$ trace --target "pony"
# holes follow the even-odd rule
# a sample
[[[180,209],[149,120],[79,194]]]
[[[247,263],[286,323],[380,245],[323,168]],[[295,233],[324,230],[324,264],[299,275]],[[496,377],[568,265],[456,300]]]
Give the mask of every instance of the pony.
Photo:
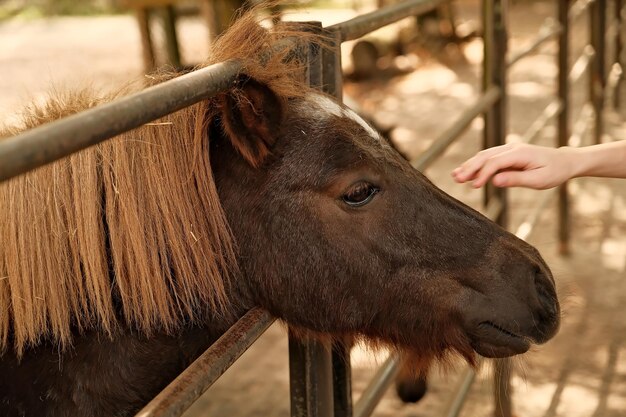
[[[552,274],[537,250],[445,193],[409,165],[381,136],[353,111],[302,83],[302,63],[285,52],[262,54],[269,46],[293,36],[313,38],[311,34],[286,28],[264,29],[250,12],[242,17],[215,43],[209,64],[234,58],[244,63],[242,72],[230,88],[216,96],[0,185],[0,416],[56,417],[129,416],[135,413],[248,310],[259,305],[302,334],[339,340],[360,339],[410,353],[424,370],[432,362],[459,354],[473,365],[476,355],[503,357],[524,353],[534,343],[544,343],[558,331],[560,311]],[[123,92],[103,93],[87,90],[57,92],[45,103],[29,107],[23,114],[23,125],[7,130],[13,134],[111,100]]]

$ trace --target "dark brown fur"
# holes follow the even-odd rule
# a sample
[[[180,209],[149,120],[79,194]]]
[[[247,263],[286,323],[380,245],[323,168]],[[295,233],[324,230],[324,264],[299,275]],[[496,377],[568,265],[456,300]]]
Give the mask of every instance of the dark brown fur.
[[[0,334],[5,351],[0,360],[0,416],[131,416],[250,307],[260,305],[301,332],[333,339],[360,338],[411,352],[422,368],[454,351],[473,363],[475,351],[487,356],[508,356],[527,350],[528,339],[539,343],[551,338],[558,326],[559,309],[550,272],[536,250],[436,188],[383,141],[374,136],[346,111],[313,92],[298,82],[299,64],[279,56],[264,62],[257,57],[268,45],[294,33],[265,31],[248,15],[223,37],[213,60],[242,59],[245,71],[229,91],[162,120],[0,186],[0,235],[11,243],[0,250],[0,280]],[[57,99],[30,115],[29,127],[92,104],[87,93],[67,103]],[[344,200],[360,184],[372,184],[378,191],[368,204],[355,209]],[[88,183],[87,201],[78,201]]]

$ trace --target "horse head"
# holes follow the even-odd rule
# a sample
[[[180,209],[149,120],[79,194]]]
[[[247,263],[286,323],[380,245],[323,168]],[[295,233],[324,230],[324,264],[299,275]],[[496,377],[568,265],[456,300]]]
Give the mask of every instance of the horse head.
[[[207,122],[211,146],[211,163],[221,202],[234,236],[242,276],[235,285],[238,300],[249,305],[260,305],[293,326],[338,337],[355,336],[382,342],[413,351],[426,360],[454,350],[473,362],[474,351],[486,357],[503,357],[523,353],[534,343],[542,343],[554,336],[559,324],[559,307],[552,274],[537,250],[462,203],[441,191],[390,147],[361,117],[329,97],[311,90],[290,99],[279,96],[265,83],[243,76],[235,89],[220,96],[217,113]]]

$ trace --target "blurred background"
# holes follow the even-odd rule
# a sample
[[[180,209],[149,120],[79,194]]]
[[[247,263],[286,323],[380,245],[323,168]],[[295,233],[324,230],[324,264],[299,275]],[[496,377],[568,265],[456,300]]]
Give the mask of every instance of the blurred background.
[[[515,360],[516,371],[512,383],[515,416],[611,417],[626,416],[626,180],[579,179],[572,182],[573,238],[570,257],[559,256],[553,199],[528,240],[540,249],[555,273],[563,303],[563,327],[556,339]],[[149,0],[0,0],[0,123],[12,124],[27,102],[44,99],[48,91],[90,85],[106,89],[144,78],[146,73],[167,65],[186,70],[205,60],[210,43],[228,23],[238,2]],[[455,0],[419,19],[407,19],[342,47],[345,100],[390,137],[400,153],[414,160],[480,95],[482,48],[479,0]],[[273,326],[186,415],[191,416],[289,416],[289,391],[286,331],[279,324]],[[556,43],[551,41],[509,71],[509,142],[518,141],[553,98],[556,90]],[[432,372],[426,397],[416,404],[403,404],[390,389],[374,416],[441,416],[459,379],[460,366]],[[439,187],[474,207],[480,207],[482,192],[452,182],[449,171],[480,149],[482,121],[477,119],[461,140],[452,145],[443,159],[424,173]],[[283,20],[320,21],[326,26],[381,7],[382,1],[299,1],[279,9]],[[557,16],[554,0],[518,0],[509,4],[510,50],[527,45],[541,28],[544,20]],[[468,417],[492,415],[490,366],[482,367],[462,415]],[[352,356],[354,394],[356,399],[385,355],[357,347]],[[511,229],[518,230],[533,213],[533,207],[546,191],[512,190]],[[607,128],[603,141],[626,139],[621,111],[609,109],[604,116]],[[572,88],[573,123],[577,122],[588,90],[584,79]],[[588,38],[587,25],[581,20],[572,29],[573,50],[580,50]],[[552,121],[538,131],[537,144],[555,146],[555,127]],[[591,143],[590,133],[582,131],[582,145]]]

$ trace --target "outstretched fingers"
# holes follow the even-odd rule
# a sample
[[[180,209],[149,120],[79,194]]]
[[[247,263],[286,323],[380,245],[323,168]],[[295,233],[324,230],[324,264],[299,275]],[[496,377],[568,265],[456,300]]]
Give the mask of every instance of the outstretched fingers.
[[[457,171],[453,172],[453,175],[458,182],[463,182],[472,181],[472,186],[478,188],[486,184],[493,176],[502,171],[521,170],[528,168],[528,160],[524,153],[510,145],[505,145],[489,149],[478,154],[469,160]],[[499,181],[505,181],[508,176],[501,176]],[[495,185],[502,186],[495,181]]]
[[[456,181],[462,183],[474,180],[489,159],[495,156],[511,149],[510,143],[502,146],[493,147],[479,152],[471,158],[466,161],[460,166],[453,170],[452,175]]]

